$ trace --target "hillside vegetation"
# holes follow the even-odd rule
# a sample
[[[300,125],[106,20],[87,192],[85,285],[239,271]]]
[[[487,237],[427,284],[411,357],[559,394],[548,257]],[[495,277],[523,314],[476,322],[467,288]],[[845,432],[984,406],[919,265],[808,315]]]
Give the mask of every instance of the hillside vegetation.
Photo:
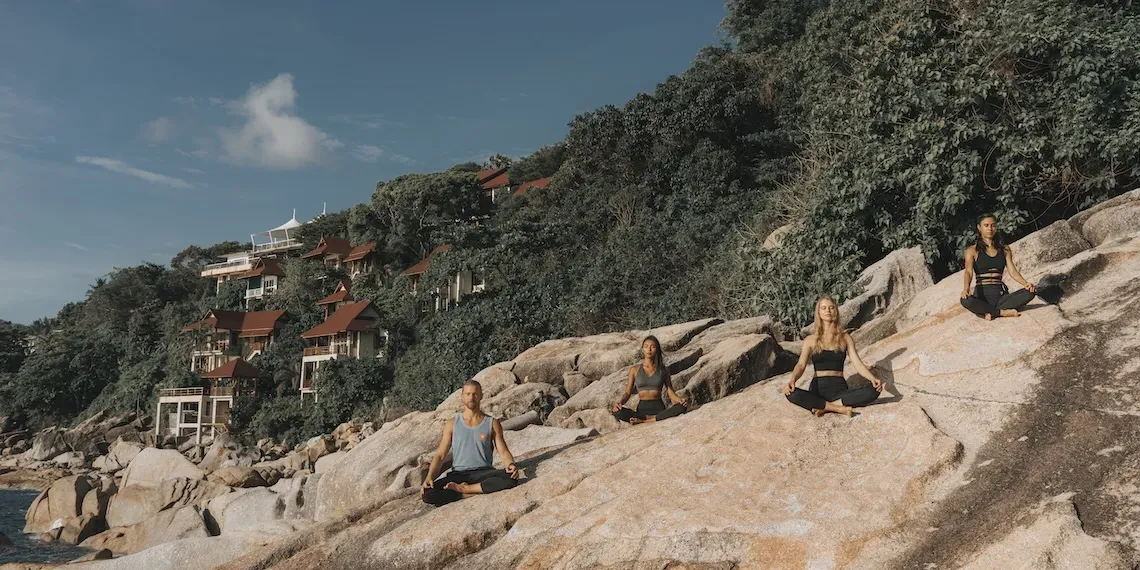
[[[290,314],[287,328],[258,365],[274,374],[259,399],[239,402],[234,421],[250,437],[298,438],[327,431],[345,419],[374,417],[394,407],[429,408],[477,371],[549,338],[646,328],[716,315],[727,318],[767,314],[792,332],[809,321],[812,301],[822,292],[849,298],[857,272],[892,250],[920,245],[936,279],[960,268],[960,250],[971,240],[976,216],[994,211],[1008,239],[1016,239],[1107,197],[1135,188],[1140,170],[1140,46],[1140,8],[1127,1],[1002,0],[924,1],[732,0],[723,24],[728,41],[698,53],[689,69],[621,106],[607,106],[573,118],[567,138],[509,165],[516,183],[553,175],[551,186],[493,204],[483,202],[474,164],[379,182],[368,201],[304,226],[304,239],[311,248],[325,235],[379,243],[380,273],[359,277],[353,295],[373,301],[393,339],[384,360],[338,362],[327,370],[320,404],[302,409],[294,391],[302,344],[298,334],[321,320],[314,302],[330,292],[337,279],[320,280],[312,263],[289,261],[282,290],[263,304]],[[241,244],[186,248],[167,267],[149,264],[114,270],[56,316],[29,328],[0,327],[0,413],[32,425],[67,422],[96,408],[152,411],[158,388],[190,384],[188,341],[178,330],[212,308],[239,309],[242,291],[197,277],[202,265]],[[443,242],[455,247],[435,261],[425,281],[441,280],[458,268],[480,269],[489,288],[447,313],[421,313],[398,272]],[[772,229],[791,224],[780,248],[762,252],[760,245]],[[35,352],[25,357],[15,346],[29,331],[41,335]],[[485,216],[482,224],[455,223]]]

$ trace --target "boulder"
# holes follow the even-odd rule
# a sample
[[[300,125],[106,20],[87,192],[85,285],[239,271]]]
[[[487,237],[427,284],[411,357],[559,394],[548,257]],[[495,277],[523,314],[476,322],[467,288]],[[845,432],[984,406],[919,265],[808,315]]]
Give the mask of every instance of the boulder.
[[[57,480],[36,497],[26,513],[26,524],[24,528],[24,533],[41,533],[58,526],[60,521],[66,521],[82,515],[85,495],[92,489],[91,481],[87,476],[76,475]]]
[[[314,467],[314,472],[318,474],[325,472],[331,469],[344,458],[347,452],[340,451],[324,456],[317,460]]]
[[[87,459],[83,452],[74,451],[61,454],[50,460],[56,466],[66,469],[72,469],[85,467],[87,463]]]
[[[771,336],[762,334],[751,334],[723,341],[700,358],[695,365],[674,375],[672,383],[678,394],[696,404],[705,403],[722,398],[731,393],[769,377],[775,364],[779,346]]]
[[[416,412],[384,424],[377,432],[350,451],[335,466],[320,475],[315,503],[315,519],[320,522],[345,513],[369,497],[374,497],[395,484],[402,488],[407,481],[405,468],[410,467],[417,470],[421,469],[421,457],[433,452],[438,444],[444,422],[454,415],[449,412]]]
[[[251,467],[231,467],[217,470],[210,474],[207,478],[208,482],[239,488],[262,487],[268,485],[259,472]]]
[[[844,302],[839,309],[842,329],[856,328],[869,321],[910,300],[918,292],[929,287],[934,283],[921,248],[917,247],[893,251],[882,259],[864,269],[856,281],[856,286],[862,291],[859,295]]]
[[[486,368],[475,375],[472,379],[479,382],[483,390],[484,399],[490,398],[519,383],[519,378],[509,369],[514,366],[506,367],[503,362]],[[461,388],[447,397],[436,409],[440,411],[461,411],[462,405]],[[367,434],[363,434],[364,438],[375,430],[373,429]]]
[[[548,357],[532,357],[525,360],[516,360],[514,374],[522,383],[531,383],[558,384],[561,380],[563,374],[575,369],[578,357],[577,353],[571,354],[560,354]]]
[[[310,439],[307,443],[306,451],[310,465],[315,465],[318,459],[337,450],[335,440],[328,436],[321,436]]]
[[[524,428],[529,425],[542,423],[542,419],[538,411],[533,409],[525,413],[500,422],[503,430],[510,431],[519,430]]]
[[[145,448],[142,444],[137,442],[127,441],[120,438],[115,440],[111,445],[107,456],[112,463],[120,468],[126,468],[139,454]]]
[[[1091,247],[1088,241],[1066,220],[1061,220],[1030,234],[1011,244],[1016,267],[1027,278],[1039,273],[1045,266],[1071,257]]]
[[[286,507],[284,496],[267,488],[262,487],[242,490],[210,500],[206,505],[205,510],[223,535],[237,532],[250,531],[277,533],[287,533],[307,524],[298,520],[285,519]]]
[[[565,395],[560,387],[544,383],[530,382],[510,387],[492,398],[484,399],[481,406],[484,412],[501,420],[515,417],[533,410],[539,411],[540,416],[545,416],[548,412],[566,401]]]
[[[204,477],[204,472],[176,451],[151,448],[147,448],[138,453],[126,468],[122,476],[121,487],[125,488],[133,486],[158,486],[163,480],[181,478],[196,480]]]
[[[1140,198],[1130,202],[1094,213],[1085,220],[1082,229],[1082,234],[1093,246],[1098,246],[1117,237],[1140,231]]]
[[[594,379],[586,376],[580,372],[574,371],[563,373],[563,379],[562,384],[568,396],[572,396],[590,384]]]
[[[90,515],[102,518],[106,516],[111,498],[117,491],[117,486],[113,479],[109,477],[100,477],[98,478],[91,478],[91,488],[86,494],[83,499],[81,511],[82,515]]]
[[[108,504],[106,517],[110,527],[127,527],[141,522],[164,510],[193,504],[231,492],[231,488],[221,484],[198,479],[177,478],[165,480],[158,486],[132,486],[120,488]]]
[[[88,538],[80,544],[88,548],[107,549],[120,554],[131,554],[163,544],[190,538],[205,538],[211,536],[200,505],[190,505],[162,511],[144,521],[129,527],[116,527]]]
[[[1129,205],[1140,200],[1140,189],[1135,189],[1095,205],[1075,215],[1069,219],[1070,224],[1089,241],[1088,236],[1085,232],[1085,227],[1089,219],[1102,212],[1122,206]],[[1093,243],[1094,247],[1101,244]]]
[[[107,441],[111,441],[122,440],[127,442],[144,443],[144,436],[132,425],[126,425],[113,428],[107,430],[104,436]]]
[[[236,533],[230,536],[187,538],[164,543],[130,555],[115,559],[86,562],[79,566],[83,570],[145,570],[168,569],[199,569],[220,567],[273,541],[280,536],[260,533]]]
[[[64,431],[56,427],[50,427],[36,434],[30,449],[26,454],[28,458],[37,461],[45,461],[71,450],[65,441],[63,435]]]
[[[71,561],[72,564],[100,560],[109,560],[113,558],[113,551],[104,548],[90,552],[82,556]]]
[[[66,521],[60,533],[59,541],[71,544],[78,544],[88,538],[106,530],[106,522],[101,516],[89,514],[86,514]]]

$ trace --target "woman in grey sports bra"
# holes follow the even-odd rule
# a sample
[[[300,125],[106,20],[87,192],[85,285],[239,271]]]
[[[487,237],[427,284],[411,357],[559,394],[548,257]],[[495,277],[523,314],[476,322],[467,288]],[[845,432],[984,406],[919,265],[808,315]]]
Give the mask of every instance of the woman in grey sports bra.
[[[681,398],[671,387],[669,373],[665,365],[659,341],[653,336],[647,336],[642,343],[642,363],[629,369],[627,385],[620,399],[612,408],[615,417],[620,421],[624,421],[634,424],[661,420],[677,416],[688,411],[688,402]],[[638,396],[638,401],[636,409],[625,408],[624,404],[633,394],[635,389]],[[662,399],[663,391],[674,405],[667,408]]]

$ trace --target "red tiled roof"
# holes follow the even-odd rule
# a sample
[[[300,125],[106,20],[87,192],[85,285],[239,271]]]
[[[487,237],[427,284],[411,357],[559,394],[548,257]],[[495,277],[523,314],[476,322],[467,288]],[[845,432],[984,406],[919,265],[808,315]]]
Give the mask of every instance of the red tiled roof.
[[[516,190],[512,192],[512,196],[520,196],[524,194],[529,190],[534,189],[544,189],[549,185],[552,179],[551,177],[548,177],[523,183]]]
[[[372,330],[375,326],[373,319],[369,318],[361,318],[360,316],[370,305],[369,301],[345,304],[331,315],[321,324],[303,333],[302,338],[308,339],[332,335],[343,332]]]
[[[353,249],[350,242],[346,239],[331,237],[324,237],[314,249],[302,255],[301,258],[305,259],[322,255],[334,255],[332,254],[346,255]]]
[[[493,168],[480,171],[477,175],[479,181],[485,189],[489,190],[509,185],[510,181],[506,168]]]
[[[351,300],[350,295],[351,281],[347,280],[342,280],[332,294],[316,302],[318,306],[339,302],[347,300]]]
[[[279,260],[272,258],[259,258],[250,270],[237,276],[238,279],[243,279],[251,277],[262,276],[266,275],[271,276],[284,277],[284,271]]]
[[[426,273],[430,267],[431,258],[435,255],[450,250],[452,246],[449,244],[445,244],[436,247],[424,258],[414,265],[406,269],[402,273],[402,275],[408,276]]]
[[[376,246],[376,242],[372,241],[352,248],[345,258],[344,261],[348,262],[361,260],[371,253],[372,253]]]
[[[272,332],[281,318],[285,314],[285,310],[246,312],[211,309],[203,319],[184,327],[181,331],[187,331],[206,326],[224,330],[239,331],[239,337],[246,337],[265,336]]]
[[[244,360],[239,358],[230,361],[215,369],[205,373],[201,377],[205,379],[236,378],[256,378],[265,376],[267,375]]]

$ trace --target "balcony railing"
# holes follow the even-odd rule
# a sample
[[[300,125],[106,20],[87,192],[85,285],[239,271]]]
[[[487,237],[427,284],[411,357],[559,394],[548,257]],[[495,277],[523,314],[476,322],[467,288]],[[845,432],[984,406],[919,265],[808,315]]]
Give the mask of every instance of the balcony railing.
[[[210,397],[232,397],[234,394],[234,389],[231,385],[231,387],[214,387],[210,388]]]
[[[206,265],[200,275],[204,277],[208,277],[223,274],[227,274],[252,269],[252,260],[244,257],[243,259],[233,260]]]
[[[275,251],[281,249],[287,249],[295,247],[299,247],[302,245],[300,241],[290,237],[289,239],[273,241],[268,243],[260,244],[255,244],[252,249],[252,253],[259,253],[271,251]]]
[[[201,387],[190,387],[188,388],[176,388],[162,389],[160,392],[160,397],[170,397],[193,396],[200,396],[205,393],[205,389]]]
[[[254,289],[246,289],[245,299],[257,298],[261,298],[266,292],[264,288],[258,288]]]
[[[304,349],[304,356],[340,355],[350,355],[350,347],[346,344],[334,344],[327,346],[322,346],[308,347]]]

